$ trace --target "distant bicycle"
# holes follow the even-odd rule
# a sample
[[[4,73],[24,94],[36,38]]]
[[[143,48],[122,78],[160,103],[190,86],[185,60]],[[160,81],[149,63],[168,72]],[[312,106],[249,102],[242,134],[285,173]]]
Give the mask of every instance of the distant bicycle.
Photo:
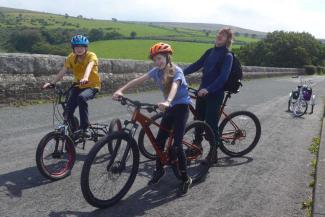
[[[288,106],[288,111],[293,113],[295,117],[300,117],[307,113],[309,103],[311,106],[311,110],[310,114],[312,114],[313,113],[316,97],[313,93],[311,85],[313,83],[309,80],[304,82],[301,77],[299,78],[300,82],[296,89],[291,91],[289,95]]]
[[[78,118],[74,116],[73,120],[65,120],[64,115],[65,114],[70,91],[74,87],[80,84],[78,83],[73,83],[67,91],[64,91],[62,87],[52,84],[49,88],[55,89],[55,94],[56,96],[53,102],[53,125],[56,120],[60,123],[54,131],[50,132],[43,137],[37,146],[36,155],[36,163],[38,169],[43,176],[51,180],[57,180],[62,179],[69,175],[74,165],[76,154],[75,146],[81,143],[84,150],[87,139],[88,140],[97,142],[99,138],[107,134],[111,131],[116,130],[117,125],[111,126],[111,128],[115,127],[115,129],[110,129],[108,125],[96,123],[89,126],[90,134],[87,138],[79,128],[79,122]],[[60,104],[63,110],[63,115],[60,111]]]

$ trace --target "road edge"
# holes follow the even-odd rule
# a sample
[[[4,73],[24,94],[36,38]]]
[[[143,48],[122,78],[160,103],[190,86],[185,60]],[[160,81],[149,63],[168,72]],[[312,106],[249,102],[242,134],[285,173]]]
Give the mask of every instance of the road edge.
[[[323,107],[322,108],[322,118],[321,133],[319,150],[317,158],[317,162],[315,178],[315,184],[313,196],[313,203],[312,216],[317,217],[325,217],[325,120],[324,122],[325,115],[324,104],[325,100],[323,98],[322,103]]]

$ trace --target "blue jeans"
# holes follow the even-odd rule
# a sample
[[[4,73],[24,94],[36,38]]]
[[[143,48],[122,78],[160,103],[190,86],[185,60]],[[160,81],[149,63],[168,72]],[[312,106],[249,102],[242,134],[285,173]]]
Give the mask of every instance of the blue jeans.
[[[87,101],[93,99],[99,90],[95,88],[86,88],[82,89],[77,87],[75,87],[71,90],[70,95],[67,104],[67,116],[68,120],[73,120],[73,115],[77,106],[79,106],[80,122],[80,129],[84,130],[88,128],[89,124],[88,115],[88,106]]]

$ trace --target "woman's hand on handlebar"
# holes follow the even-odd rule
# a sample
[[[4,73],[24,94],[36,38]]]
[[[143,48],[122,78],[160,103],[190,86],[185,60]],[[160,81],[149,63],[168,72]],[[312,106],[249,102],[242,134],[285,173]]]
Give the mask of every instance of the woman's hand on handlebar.
[[[160,111],[161,110],[163,112],[165,112],[167,109],[168,108],[170,107],[170,102],[169,101],[166,101],[158,103],[158,107]]]
[[[123,98],[124,93],[123,95],[122,91],[118,90],[113,94],[112,99],[116,101],[118,101],[122,96]]]
[[[43,89],[47,89],[53,87],[54,84],[52,83],[47,82],[49,83],[45,83],[42,88]]]
[[[198,95],[199,97],[203,97],[207,95],[208,94],[208,90],[204,88],[198,91]]]

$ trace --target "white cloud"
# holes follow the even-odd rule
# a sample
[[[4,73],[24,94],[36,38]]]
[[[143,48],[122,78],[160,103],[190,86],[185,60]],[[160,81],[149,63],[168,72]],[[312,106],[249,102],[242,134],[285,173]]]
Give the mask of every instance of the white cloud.
[[[320,38],[325,38],[325,5],[322,0],[263,0],[233,0],[229,1],[211,0],[126,0],[121,0],[117,1],[109,0],[96,1],[86,0],[71,0],[67,1],[61,0],[14,0],[0,0],[0,5],[5,6],[51,12],[55,13],[75,15],[82,14],[83,16],[104,19],[108,19],[115,17],[121,20],[154,21],[170,21],[218,23],[231,25],[263,31],[285,30],[290,31],[307,31]]]

